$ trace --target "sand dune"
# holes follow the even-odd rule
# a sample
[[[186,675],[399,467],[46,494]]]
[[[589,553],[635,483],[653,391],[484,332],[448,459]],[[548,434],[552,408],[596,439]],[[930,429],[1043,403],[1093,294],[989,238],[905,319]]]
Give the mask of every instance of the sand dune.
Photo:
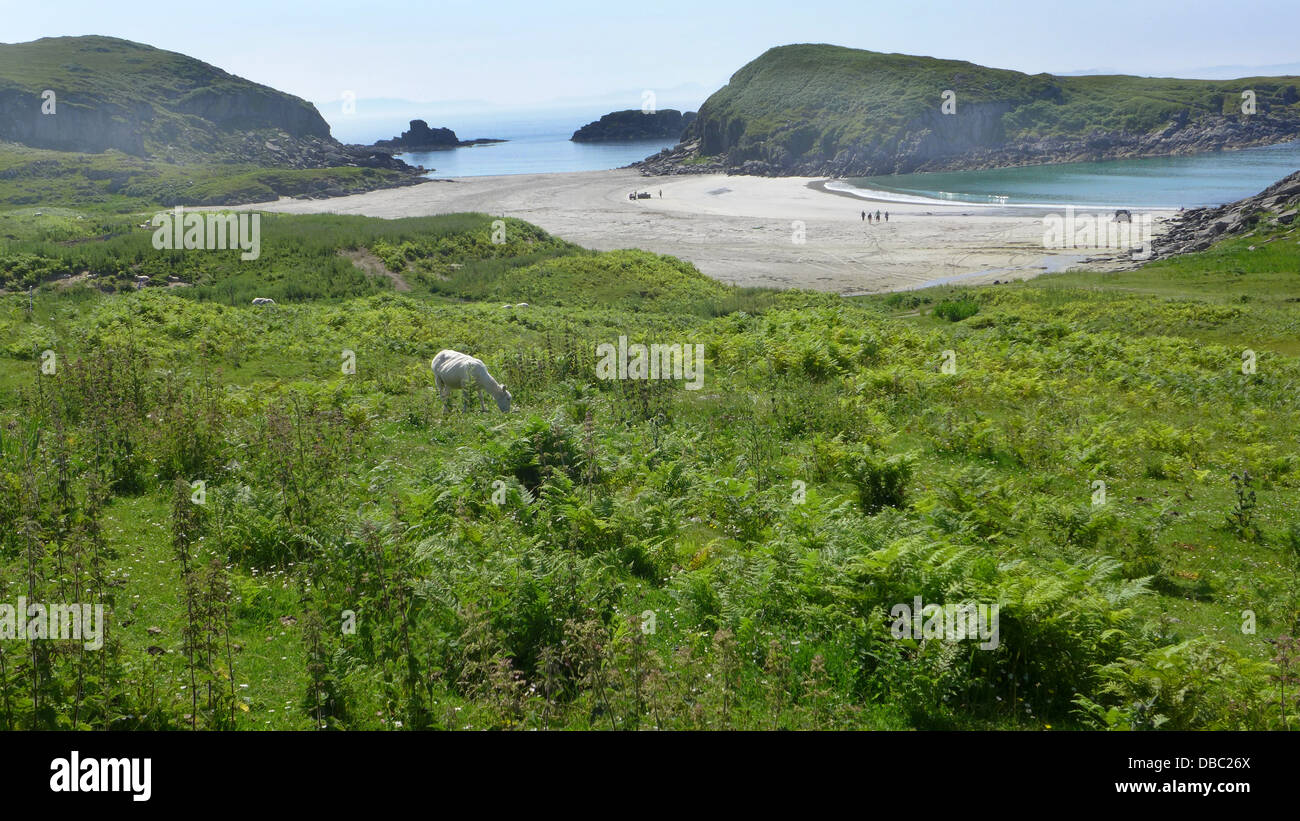
[[[275,212],[357,214],[389,218],[471,211],[522,218],[566,240],[595,249],[639,248],[684,258],[717,280],[746,286],[799,287],[853,294],[906,289],[952,280],[974,283],[1023,278],[1079,265],[1089,254],[1080,250],[1056,251],[1043,249],[1043,212],[984,207],[871,202],[823,189],[818,179],[707,175],[645,178],[633,170],[464,178],[322,200],[282,200],[243,207]],[[1116,254],[1094,252],[1086,267],[1105,269],[1122,263]],[[869,226],[859,215],[866,209],[890,212],[889,223]],[[629,200],[633,190],[652,192],[651,200]],[[1155,212],[1158,222],[1173,212]]]

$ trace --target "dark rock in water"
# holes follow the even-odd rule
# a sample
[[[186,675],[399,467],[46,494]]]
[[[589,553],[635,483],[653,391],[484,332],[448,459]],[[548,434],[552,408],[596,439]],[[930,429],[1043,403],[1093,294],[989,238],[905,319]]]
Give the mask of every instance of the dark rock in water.
[[[389,140],[379,140],[374,144],[378,147],[387,147],[411,149],[432,149],[456,147],[460,142],[452,129],[444,128],[431,129],[424,120],[411,120],[408,129],[399,136]]]
[[[570,140],[577,142],[606,142],[657,139],[679,139],[686,127],[697,117],[695,112],[682,112],[672,109],[665,109],[653,112],[645,112],[638,110],[624,110],[604,115],[597,121],[588,124],[575,131]]]
[[[444,128],[430,128],[425,120],[412,120],[409,124],[409,129],[397,137],[387,140],[378,140],[372,148],[387,151],[426,151],[441,150],[483,144],[505,142],[505,140],[484,138],[469,140],[460,140],[452,129]]]

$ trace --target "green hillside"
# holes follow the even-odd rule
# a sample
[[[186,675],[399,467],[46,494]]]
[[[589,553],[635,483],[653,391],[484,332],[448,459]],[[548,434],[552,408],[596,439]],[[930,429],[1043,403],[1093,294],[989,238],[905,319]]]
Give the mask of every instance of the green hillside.
[[[0,728],[315,728],[1279,728],[1300,718],[1277,690],[1300,619],[1300,464],[1293,438],[1300,421],[1300,231],[1261,220],[1255,233],[1130,273],[1046,276],[1027,282],[846,300],[826,293],[734,291],[667,256],[583,251],[513,219],[494,243],[492,216],[471,214],[409,220],[265,215],[263,256],[249,263],[227,252],[153,252],[138,220],[63,209],[23,209],[0,216],[0,267],[40,287],[0,299],[0,601],[95,601],[109,608],[105,650],[84,653],[75,642],[0,642]],[[891,636],[890,608],[920,595],[926,603],[993,602],[1001,607],[998,648]],[[704,385],[596,379],[596,346],[619,339],[705,346]],[[442,347],[479,355],[515,397],[512,414],[436,396],[428,360]]]
[[[1300,98],[1295,77],[1208,81],[1111,76],[1060,77],[989,68],[961,61],[806,44],[773,48],[735,73],[727,85],[710,96],[683,137],[695,159],[714,158],[731,167],[749,166],[754,172],[876,174],[954,167],[973,167],[1195,151],[1280,141],[1300,137]],[[1255,92],[1256,115],[1242,116],[1240,107],[1245,88]],[[954,92],[955,114],[941,113],[944,91]]]
[[[116,38],[89,36],[51,38],[0,46],[0,204],[99,205],[112,211],[173,202],[240,203],[289,195],[349,193],[413,181],[410,168],[390,157],[341,145],[331,137],[328,125],[312,104],[183,55]],[[273,172],[252,178],[245,176],[258,171]]]

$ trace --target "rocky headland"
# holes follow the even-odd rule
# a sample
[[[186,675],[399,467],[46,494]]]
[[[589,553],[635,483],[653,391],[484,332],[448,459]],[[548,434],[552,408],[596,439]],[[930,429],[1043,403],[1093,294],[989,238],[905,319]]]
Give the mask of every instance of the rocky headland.
[[[613,142],[658,139],[678,139],[697,116],[695,112],[683,112],[673,109],[665,109],[652,112],[637,110],[626,110],[609,113],[575,131],[570,139],[575,142]]]
[[[377,141],[370,148],[375,151],[391,153],[402,152],[419,152],[443,150],[485,144],[505,142],[503,139],[481,138],[466,140],[459,139],[454,131],[446,127],[430,128],[425,120],[410,120],[408,130],[391,139]]]

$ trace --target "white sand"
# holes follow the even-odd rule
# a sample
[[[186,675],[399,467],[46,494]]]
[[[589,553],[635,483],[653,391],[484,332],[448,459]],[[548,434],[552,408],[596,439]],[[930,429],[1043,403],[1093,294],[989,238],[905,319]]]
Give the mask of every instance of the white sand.
[[[725,282],[749,286],[798,287],[847,293],[900,290],[957,278],[968,284],[1024,278],[1077,265],[1088,253],[1081,250],[1057,251],[1043,249],[1043,212],[960,206],[871,202],[810,187],[813,178],[775,178],[717,175],[650,177],[622,169],[607,171],[463,178],[322,200],[283,200],[243,207],[276,212],[357,214],[388,218],[472,211],[521,218],[573,243],[596,249],[640,248],[689,260],[706,274]],[[862,222],[860,212],[867,209],[890,212],[890,222],[878,225]],[[1116,267],[1116,254],[1096,251],[1089,268]],[[627,197],[632,190],[650,191],[653,199],[632,201]],[[803,244],[797,242],[797,223],[803,223]],[[1153,212],[1159,221],[1173,212]]]

